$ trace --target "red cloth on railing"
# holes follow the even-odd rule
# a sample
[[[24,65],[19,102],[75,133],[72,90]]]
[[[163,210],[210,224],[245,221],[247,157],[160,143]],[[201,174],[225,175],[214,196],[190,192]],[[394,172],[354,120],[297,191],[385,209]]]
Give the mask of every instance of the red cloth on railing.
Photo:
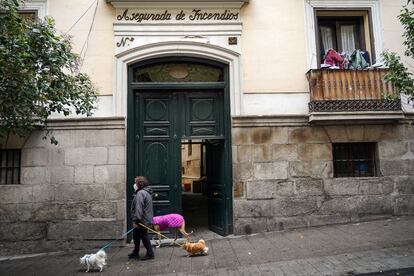
[[[325,56],[325,60],[324,63],[333,66],[339,66],[342,64],[343,60],[342,56],[339,54],[333,49],[329,49]]]

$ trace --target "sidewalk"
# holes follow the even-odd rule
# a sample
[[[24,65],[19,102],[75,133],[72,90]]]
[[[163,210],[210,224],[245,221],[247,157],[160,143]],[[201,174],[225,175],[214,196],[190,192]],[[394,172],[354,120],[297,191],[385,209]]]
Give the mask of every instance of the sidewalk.
[[[155,249],[156,259],[147,261],[128,260],[127,255],[131,250],[131,246],[121,247],[114,247],[107,250],[108,257],[108,264],[103,273],[96,272],[92,274],[107,275],[242,275],[350,275],[399,269],[406,269],[390,274],[379,275],[414,275],[414,217],[402,217],[385,220],[344,225],[327,226],[286,232],[270,232],[251,235],[221,238],[205,241],[210,250],[207,256],[194,257],[188,258],[185,251],[181,248],[168,246]],[[88,252],[73,252],[59,255],[50,255],[14,260],[0,261],[0,275],[85,275],[85,269],[79,266],[79,257]]]

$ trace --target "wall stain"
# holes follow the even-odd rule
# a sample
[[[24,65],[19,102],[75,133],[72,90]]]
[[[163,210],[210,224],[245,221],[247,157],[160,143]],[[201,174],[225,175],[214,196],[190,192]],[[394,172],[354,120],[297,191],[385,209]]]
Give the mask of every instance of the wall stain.
[[[271,138],[271,129],[267,128],[257,128],[253,130],[252,137],[253,143],[258,144],[263,144],[269,142]]]

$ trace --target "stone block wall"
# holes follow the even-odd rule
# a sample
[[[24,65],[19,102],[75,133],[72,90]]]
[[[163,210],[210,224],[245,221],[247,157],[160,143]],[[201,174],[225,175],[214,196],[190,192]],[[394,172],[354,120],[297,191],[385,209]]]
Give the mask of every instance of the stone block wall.
[[[259,120],[245,124],[239,120],[234,123],[232,133],[233,147],[234,233],[238,234],[331,224],[351,222],[385,217],[393,215],[414,215],[414,127],[406,123],[393,124],[312,126],[305,122],[292,124],[275,124],[263,123]],[[344,142],[377,142],[380,175],[377,177],[333,178],[332,143],[342,143]]]
[[[105,244],[105,240],[121,237],[125,227],[126,203],[125,176],[126,172],[125,143],[126,139],[123,119],[78,120],[64,120],[51,122],[52,134],[59,142],[57,146],[50,144],[49,139],[43,140],[43,132],[34,132],[23,146],[21,160],[21,183],[14,185],[0,185],[0,254],[4,255],[17,253],[53,251],[84,248],[92,249]]]

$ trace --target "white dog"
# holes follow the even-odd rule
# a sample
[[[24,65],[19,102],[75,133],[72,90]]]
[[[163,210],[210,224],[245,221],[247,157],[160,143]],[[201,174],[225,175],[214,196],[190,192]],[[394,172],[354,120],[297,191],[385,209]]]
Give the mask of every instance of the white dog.
[[[100,271],[101,273],[105,264],[106,266],[106,260],[107,256],[104,250],[100,250],[95,254],[87,254],[80,258],[80,264],[84,265],[86,264],[87,265],[87,269],[86,272],[89,272],[90,268],[97,267],[101,268],[100,269]]]

